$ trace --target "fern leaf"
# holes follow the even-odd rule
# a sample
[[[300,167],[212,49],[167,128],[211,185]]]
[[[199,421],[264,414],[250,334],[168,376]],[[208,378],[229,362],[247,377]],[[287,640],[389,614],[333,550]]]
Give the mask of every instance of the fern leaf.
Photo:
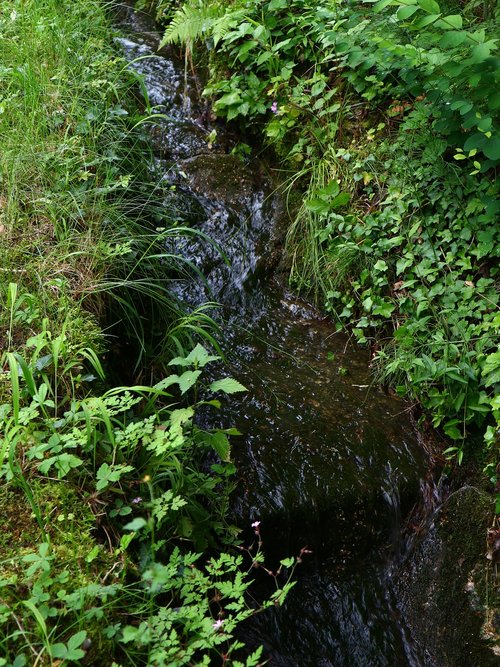
[[[164,36],[160,44],[160,48],[167,44],[179,43],[182,44],[191,44],[205,35],[210,34],[211,29],[214,24],[221,16],[224,10],[218,2],[206,4],[200,3],[200,0],[192,0],[177,10],[165,32]]]

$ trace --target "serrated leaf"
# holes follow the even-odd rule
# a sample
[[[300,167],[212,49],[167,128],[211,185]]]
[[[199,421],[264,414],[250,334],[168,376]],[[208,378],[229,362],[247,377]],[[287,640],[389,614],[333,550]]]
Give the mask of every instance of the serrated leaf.
[[[85,640],[87,636],[86,631],[80,631],[72,636],[68,641],[68,650],[72,651],[79,648]]]
[[[175,357],[174,359],[170,360],[168,364],[169,366],[176,365],[182,366],[185,367],[190,365],[190,364],[185,357]]]
[[[239,382],[232,378],[228,377],[214,382],[210,385],[210,390],[214,392],[221,391],[227,394],[232,394],[247,391],[247,388]]]
[[[230,445],[229,440],[225,434],[220,432],[211,434],[210,443],[213,448],[217,453],[220,458],[222,462],[230,462]]]
[[[210,355],[201,344],[197,344],[193,350],[185,357],[177,357],[171,360],[168,365],[177,365],[185,367],[192,366],[203,368],[208,362],[219,360],[220,356]]]
[[[194,410],[191,406],[187,408],[181,408],[173,410],[170,416],[170,424],[176,429],[189,421],[194,415]]]
[[[191,387],[193,387],[201,374],[202,370],[197,370],[193,371],[185,371],[179,378],[178,383],[182,394],[186,393]]]
[[[195,347],[189,354],[185,360],[198,367],[204,367],[207,363],[221,359],[218,356],[210,355],[207,351],[202,345],[198,343]]]
[[[178,383],[179,377],[178,375],[171,375],[166,378],[165,378],[154,385],[154,389],[158,390],[159,391],[163,391],[172,385]]]
[[[62,643],[58,643],[51,646],[51,654],[53,658],[60,659],[65,659],[67,655],[68,652],[66,646]]]

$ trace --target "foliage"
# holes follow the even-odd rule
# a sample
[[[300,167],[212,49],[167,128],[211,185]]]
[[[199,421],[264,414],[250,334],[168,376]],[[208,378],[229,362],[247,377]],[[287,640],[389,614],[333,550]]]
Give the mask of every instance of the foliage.
[[[212,98],[215,112],[229,120],[244,119],[247,128],[262,132],[292,173],[285,186],[293,216],[287,239],[292,283],[317,297],[337,319],[340,326],[349,326],[360,343],[372,345],[375,366],[382,381],[391,383],[401,395],[416,397],[434,422],[454,442],[447,452],[462,459],[466,434],[478,427],[486,432],[492,482],[498,454],[499,324],[498,270],[500,254],[498,183],[494,180],[500,161],[500,60],[498,54],[498,7],[493,3],[439,3],[434,0],[384,0],[362,3],[349,1],[273,0],[223,2],[186,0],[177,14],[205,10],[215,17],[188,35],[175,30],[175,18],[165,34],[166,41],[203,39],[211,54],[211,79],[205,92]]]
[[[73,345],[104,350],[104,338],[98,324],[106,318],[108,326],[120,323],[111,333],[135,339],[137,364],[158,345],[168,353],[164,332],[185,315],[169,288],[172,277],[190,273],[195,270],[186,260],[166,250],[170,237],[194,233],[173,222],[152,197],[157,185],[152,181],[147,147],[137,128],[139,113],[134,103],[137,81],[110,42],[109,25],[99,4],[90,0],[61,14],[52,0],[0,3],[0,17],[3,39],[3,64],[0,70],[0,136],[3,144],[0,159],[0,300],[9,307],[0,311],[0,347],[9,349],[43,327],[43,318],[49,318],[53,335],[61,328]],[[209,333],[212,323],[206,312],[198,322],[197,334]],[[147,313],[150,326],[144,326]],[[177,339],[183,338],[178,328]]]
[[[208,304],[191,313],[183,312],[169,290],[169,280],[196,269],[167,250],[169,237],[190,234],[155,204],[147,146],[138,131],[140,115],[134,103],[137,82],[114,47],[103,4],[95,0],[79,0],[62,9],[56,0],[0,0],[3,58],[0,67],[0,389],[0,505],[4,522],[0,543],[0,665],[131,664],[135,665],[212,664],[257,665],[260,651],[238,662],[233,630],[240,621],[270,604],[279,603],[291,585],[288,575],[274,574],[277,591],[270,601],[259,605],[247,594],[254,566],[264,567],[260,536],[247,550],[234,546],[238,530],[226,522],[226,508],[234,467],[229,457],[232,429],[204,430],[198,426],[197,412],[221,408],[219,397],[245,389],[233,378],[203,381],[206,364],[220,359],[199,345],[186,355],[183,350],[193,338],[208,340],[217,349]],[[159,365],[172,372],[158,384],[108,388],[106,351],[119,355],[102,331],[111,323],[113,336],[138,338],[137,349],[126,358],[138,367],[149,354],[160,351]],[[179,355],[168,365],[172,347]]]
[[[233,542],[237,530],[225,523],[225,507],[234,467],[230,460],[229,436],[238,434],[234,429],[205,431],[196,425],[195,416],[200,407],[218,409],[221,402],[212,396],[246,391],[240,383],[228,377],[203,383],[202,378],[208,364],[220,360],[198,344],[187,356],[176,357],[170,364],[181,369],[152,386],[118,387],[99,395],[79,399],[58,393],[61,378],[51,370],[64,367],[62,382],[73,387],[74,375],[89,353],[65,349],[45,329],[28,345],[35,350],[28,361],[12,351],[3,355],[10,370],[11,402],[1,406],[0,474],[11,489],[21,489],[37,523],[39,535],[20,550],[9,540],[9,552],[1,579],[2,593],[1,622],[6,640],[4,664],[27,665],[27,651],[39,661],[59,659],[79,661],[90,651],[100,656],[106,643],[106,654],[138,664],[151,665],[209,664],[211,654],[225,653],[227,664],[257,664],[260,652],[242,662],[228,657],[243,645],[233,640],[235,627],[253,613],[281,601],[291,586],[291,569],[284,582],[278,582],[279,573],[270,573],[276,581],[276,593],[262,605],[251,604],[247,594],[252,569],[264,564],[259,530],[257,542],[239,555],[221,554],[207,559],[202,552],[217,541]],[[90,533],[88,522],[82,536],[82,509],[69,510],[67,498],[55,517],[43,498],[48,484],[79,496],[78,503],[92,510],[106,529],[111,548],[108,552]],[[211,456],[219,460],[203,473],[200,465]],[[196,400],[187,406],[182,398],[189,393]],[[197,550],[192,552],[178,546],[189,543]],[[249,567],[244,566],[244,553],[248,553]],[[47,359],[47,340],[53,352]],[[61,544],[59,524],[65,531]],[[96,359],[94,369],[101,371]]]

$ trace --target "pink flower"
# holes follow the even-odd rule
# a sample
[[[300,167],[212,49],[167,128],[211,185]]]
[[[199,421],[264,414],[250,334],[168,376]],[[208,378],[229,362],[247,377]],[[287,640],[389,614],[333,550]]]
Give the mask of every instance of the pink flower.
[[[278,112],[278,106],[277,101],[274,101],[271,106],[271,109],[272,113],[277,114]]]
[[[261,523],[260,521],[256,521],[251,524],[251,528],[258,529]]]
[[[140,504],[138,503],[142,502],[142,498],[141,497],[137,497],[131,500],[132,504]]]
[[[222,626],[224,621],[222,619],[218,619],[218,620],[214,622],[212,626],[215,630],[219,630]]]

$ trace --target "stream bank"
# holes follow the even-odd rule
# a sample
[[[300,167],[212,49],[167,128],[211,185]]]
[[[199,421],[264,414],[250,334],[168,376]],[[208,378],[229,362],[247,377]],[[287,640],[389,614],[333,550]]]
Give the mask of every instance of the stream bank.
[[[233,504],[233,512],[242,526],[260,520],[265,547],[278,559],[307,545],[313,551],[284,607],[248,623],[244,638],[252,645],[263,644],[274,665],[297,665],[449,667],[498,665],[498,658],[480,635],[481,607],[470,588],[470,574],[484,558],[481,540],[489,513],[484,499],[466,489],[445,500],[438,493],[419,537],[403,541],[408,513],[421,502],[432,460],[410,417],[408,405],[373,386],[367,353],[356,348],[313,308],[289,291],[274,272],[282,225],[283,206],[262,166],[254,160],[247,166],[226,151],[232,140],[221,141],[221,149],[210,147],[208,138],[213,129],[192,77],[186,92],[184,72],[169,52],[156,53],[158,35],[148,18],[128,11],[124,24],[130,35],[119,40],[134,68],[142,75],[158,120],[151,119],[157,169],[166,184],[165,206],[175,212],[181,222],[190,222],[222,248],[226,257],[202,238],[174,245],[205,274],[207,281],[180,281],[172,287],[184,302],[194,308],[208,299],[221,304],[216,315],[224,332],[231,372],[250,389],[245,399],[231,407],[233,422],[244,435],[232,447],[241,480]],[[466,545],[457,541],[463,511],[469,518]],[[460,608],[460,615],[450,621],[450,613]],[[459,513],[451,517],[459,500]]]

